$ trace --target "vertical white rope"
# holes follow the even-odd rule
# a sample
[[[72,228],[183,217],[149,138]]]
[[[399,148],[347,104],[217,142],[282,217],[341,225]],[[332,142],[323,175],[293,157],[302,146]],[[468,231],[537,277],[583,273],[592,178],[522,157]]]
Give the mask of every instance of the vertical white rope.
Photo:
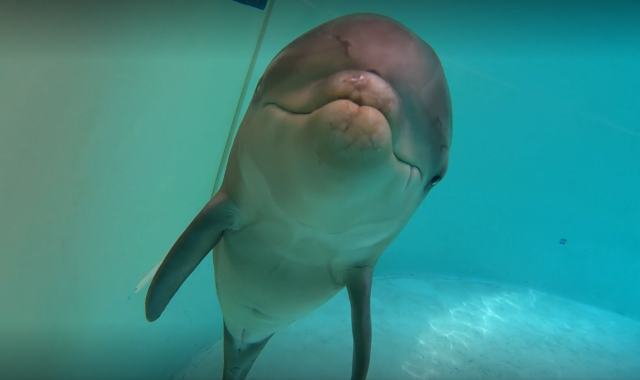
[[[233,144],[234,138],[239,125],[239,119],[246,94],[254,69],[257,58],[259,54],[264,36],[275,0],[269,0],[267,7],[265,16],[252,58],[237,105],[223,154],[217,174],[212,193],[212,198],[221,186],[230,151]]]

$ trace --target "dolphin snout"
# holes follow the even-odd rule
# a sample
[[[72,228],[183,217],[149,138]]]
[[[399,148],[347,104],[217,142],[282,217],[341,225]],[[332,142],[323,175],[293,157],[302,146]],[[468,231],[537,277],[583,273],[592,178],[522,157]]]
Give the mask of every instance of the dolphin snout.
[[[398,122],[400,115],[400,103],[399,98],[396,92],[390,84],[382,78],[374,73],[366,71],[354,70],[341,72],[328,80],[329,84],[327,90],[330,96],[336,100],[341,99],[349,100],[360,106],[368,106],[376,109],[382,113],[388,121],[391,126]]]

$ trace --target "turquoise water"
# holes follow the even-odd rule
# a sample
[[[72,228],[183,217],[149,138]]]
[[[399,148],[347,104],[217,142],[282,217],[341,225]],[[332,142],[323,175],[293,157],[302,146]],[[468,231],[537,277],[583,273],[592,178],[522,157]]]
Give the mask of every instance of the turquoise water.
[[[452,96],[454,133],[448,176],[429,196],[377,264],[373,287],[372,314],[374,334],[370,379],[514,379],[630,379],[640,377],[640,203],[640,31],[635,19],[640,7],[629,2],[550,3],[528,2],[276,0],[265,25],[266,12],[227,0],[217,0],[151,7],[142,4],[88,6],[67,2],[31,9],[0,5],[0,294],[0,378],[196,379],[220,377],[222,324],[209,255],[181,288],[161,319],[151,325],[144,319],[144,297],[152,271],[214,190],[231,128],[241,119],[252,91],[268,63],[288,43],[311,28],[340,15],[364,11],[385,14],[405,24],[433,47],[443,63]],[[248,379],[349,378],[351,356],[349,309],[344,291],[322,307],[275,336],[256,363]]]
[[[637,358],[640,353],[640,323],[620,315],[531,289],[471,280],[456,276],[376,276],[372,298],[373,340],[371,369],[367,379],[577,379],[637,379],[640,368]],[[348,296],[343,292],[310,315],[298,321],[272,338],[249,375],[248,379],[340,379],[350,372],[351,359],[347,354],[352,348]],[[209,379],[222,372],[222,343],[218,341],[199,353],[171,379]]]
[[[441,5],[403,1],[390,5],[379,2],[302,1],[275,5],[248,88],[253,88],[271,58],[294,37],[333,17],[362,10],[382,13],[401,21],[433,46],[442,60],[451,90],[454,113],[454,135],[449,174],[441,187],[433,191],[378,263],[374,285],[374,344],[370,379],[460,379],[464,378],[599,379],[636,378],[640,373],[636,359],[640,353],[640,279],[636,274],[640,266],[640,204],[636,193],[640,183],[640,69],[640,53],[632,47],[640,40],[639,28],[633,27],[623,6],[614,4],[553,6],[530,2],[515,6],[500,2],[477,4],[452,2]],[[350,372],[350,334],[347,297],[343,294],[272,340],[248,377],[254,379],[305,378],[345,378]],[[221,350],[219,341],[191,361],[174,378],[197,379],[221,373]],[[410,274],[422,276],[422,281],[408,281]],[[441,276],[451,276],[443,286]]]

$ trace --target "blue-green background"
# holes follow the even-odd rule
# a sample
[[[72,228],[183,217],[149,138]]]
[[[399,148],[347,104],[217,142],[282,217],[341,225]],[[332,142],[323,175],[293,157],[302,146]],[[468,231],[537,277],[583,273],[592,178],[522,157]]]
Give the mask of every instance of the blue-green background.
[[[226,0],[181,2],[48,2],[0,3],[0,355],[0,375],[27,378],[168,378],[201,349],[222,336],[221,317],[214,291],[211,260],[207,258],[185,284],[158,323],[146,323],[143,310],[145,288],[136,294],[135,286],[155,266],[210,195],[266,12]],[[431,194],[381,260],[376,273],[431,273],[507,282],[574,299],[640,320],[640,27],[636,26],[640,7],[632,2],[519,2],[278,0],[274,6],[249,85],[249,94],[271,58],[285,45],[306,30],[339,15],[361,11],[378,12],[400,20],[434,47],[441,58],[450,85],[454,112],[454,134],[448,178]]]

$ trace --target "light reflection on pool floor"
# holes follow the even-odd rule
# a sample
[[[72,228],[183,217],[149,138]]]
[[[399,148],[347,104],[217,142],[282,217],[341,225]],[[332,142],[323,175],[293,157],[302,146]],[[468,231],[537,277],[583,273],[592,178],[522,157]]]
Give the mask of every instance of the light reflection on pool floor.
[[[375,278],[372,299],[373,343],[369,380],[412,379],[633,379],[640,373],[640,322],[564,299],[529,290],[461,279],[402,277]],[[348,297],[344,291],[320,309],[293,324],[289,329],[276,334],[258,359],[248,379],[349,379],[352,350]],[[221,379],[221,345],[217,341],[176,375],[174,379]]]

